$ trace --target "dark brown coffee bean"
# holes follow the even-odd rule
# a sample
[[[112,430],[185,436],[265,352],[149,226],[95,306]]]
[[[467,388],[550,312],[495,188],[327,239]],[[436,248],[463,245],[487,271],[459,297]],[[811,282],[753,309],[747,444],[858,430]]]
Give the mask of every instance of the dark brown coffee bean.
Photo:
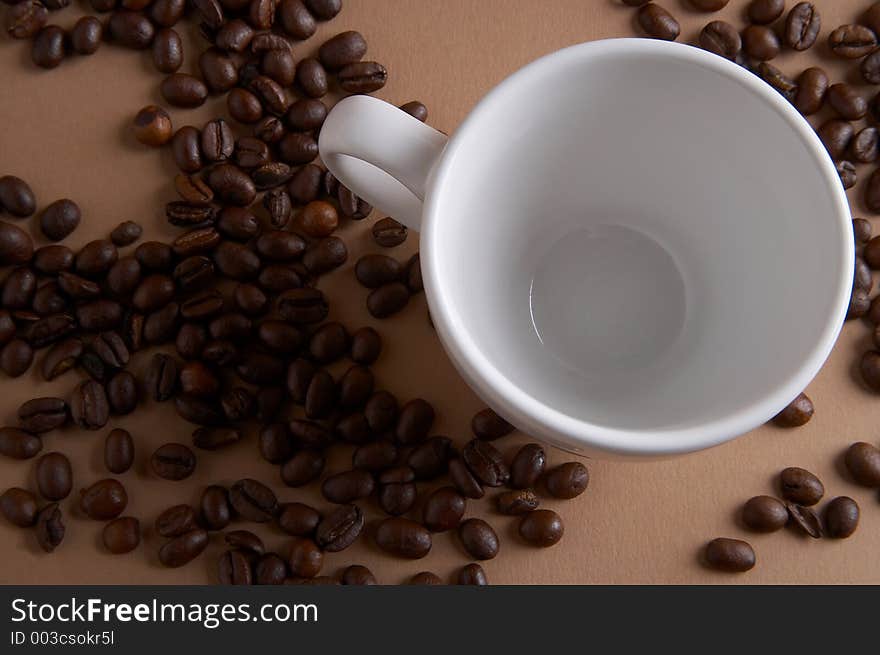
[[[69,297],[76,301],[92,299],[100,295],[100,286],[95,282],[66,271],[59,272],[57,281],[59,289]],[[118,272],[114,274],[114,286],[116,283],[115,277],[120,274]],[[111,273],[116,264],[110,269]]]
[[[795,50],[802,51],[811,47],[817,39],[821,25],[821,17],[812,2],[800,2],[792,8],[786,19],[784,34],[785,45]]]
[[[880,487],[880,449],[871,444],[864,442],[858,442],[851,445],[847,450],[844,457],[844,462],[848,471],[853,479],[860,485],[868,487]]]
[[[199,130],[192,126],[185,126],[177,130],[172,138],[171,145],[173,157],[178,168],[185,173],[196,173],[203,168],[200,145],[201,134]],[[162,86],[162,94],[167,100],[166,87],[168,80],[176,77],[172,74]],[[204,95],[197,104],[202,104],[207,94],[207,89],[200,81],[196,80],[203,87]],[[178,98],[183,98],[183,93]],[[178,103],[170,102],[179,106]]]
[[[72,489],[73,479],[71,465],[69,459],[61,453],[52,452],[42,455],[36,462],[36,482],[41,496],[49,500],[57,501],[67,497]]]
[[[248,585],[252,584],[253,580],[251,568],[251,563],[247,555],[243,552],[239,550],[227,550],[220,558],[218,562],[218,580],[221,585]]]
[[[322,64],[329,70],[335,71],[361,60],[367,51],[367,44],[361,33],[354,31],[348,31],[339,34],[326,41],[319,49],[319,57]]]
[[[221,407],[225,415],[229,421],[235,422],[247,420],[253,416],[255,411],[255,402],[254,397],[249,390],[243,387],[234,387],[223,392],[220,398]],[[235,440],[240,439],[240,433]],[[229,442],[229,436],[224,441]]]
[[[410,511],[415,504],[417,491],[415,484],[410,481],[404,482],[388,482],[381,485],[378,499],[380,507],[388,514],[394,516],[402,515]],[[413,475],[409,467],[402,467],[410,471],[410,475]]]
[[[455,451],[449,438],[442,436],[434,436],[414,448],[406,459],[407,463],[413,470],[417,479],[422,480],[428,480],[433,479],[443,474],[447,471],[449,461]]]
[[[784,13],[785,4],[784,0],[752,0],[749,4],[747,10],[748,19],[751,23],[764,25],[769,24],[777,20]]]
[[[355,276],[363,286],[372,289],[400,280],[402,276],[402,267],[399,261],[389,256],[378,254],[368,254],[361,257],[355,265]]]
[[[353,220],[361,220],[367,217],[372,210],[372,206],[368,203],[354,194],[351,190],[346,187],[339,185],[336,193],[341,213]],[[325,185],[328,179],[325,174]],[[330,191],[326,192],[331,195]]]
[[[428,571],[424,571],[418,573],[411,577],[407,584],[423,586],[443,585],[444,583],[441,578],[432,572]]]
[[[19,407],[17,413],[20,427],[27,432],[38,434],[62,427],[68,422],[69,414],[67,403],[61,398],[45,397],[27,401]]]
[[[338,214],[334,206],[327,202],[316,200],[308,203],[299,216],[299,225],[301,229],[306,235],[317,238],[327,237],[335,231],[338,226],[339,222]],[[319,173],[314,179],[319,179]]]
[[[712,568],[727,572],[735,572],[739,573],[747,571],[753,568],[756,560],[754,551],[749,543],[744,541],[727,538],[715,538],[707,544],[705,550],[705,562]]]
[[[242,479],[233,484],[229,492],[229,501],[235,511],[242,519],[257,522],[266,522],[271,520],[277,512],[278,504],[274,493],[267,487],[254,479]]]
[[[129,432],[118,428],[111,431],[106,438],[104,448],[104,462],[106,467],[111,473],[118,474],[124,473],[130,469],[133,463],[134,457],[134,444]]]
[[[31,308],[38,316],[43,317],[65,312],[69,309],[69,305],[68,298],[63,295],[56,281],[46,281],[39,287],[35,293],[31,304]]]
[[[285,560],[275,553],[270,553],[265,554],[258,559],[254,567],[254,583],[258,585],[278,585],[283,584],[287,575],[287,566]]]
[[[441,487],[428,496],[423,507],[423,522],[426,527],[433,532],[442,532],[458,528],[466,508],[466,499],[452,487]]]
[[[288,87],[292,85],[295,79],[296,65],[292,52],[288,49],[285,48],[281,49],[274,49],[266,51],[263,55],[260,65],[262,73],[275,81],[283,87]]]
[[[306,416],[311,419],[326,418],[335,406],[338,399],[338,389],[333,377],[326,371],[322,369],[315,372],[309,384],[304,404]]]
[[[407,227],[390,218],[385,218],[376,222],[373,226],[371,231],[374,241],[379,245],[383,247],[394,247],[404,242],[407,236]]]
[[[155,522],[155,530],[161,537],[176,537],[186,533],[197,527],[197,519],[195,511],[188,505],[181,504],[170,507],[162,512],[157,518]]]
[[[212,369],[211,369],[203,363],[198,361],[192,361],[184,364],[180,370],[180,389],[182,393],[205,398],[211,398],[216,396],[220,389],[220,381]]]
[[[568,462],[550,470],[545,477],[545,485],[548,491],[555,498],[570,499],[578,496],[586,490],[589,482],[589,471],[581,462]]]
[[[180,227],[193,227],[213,223],[217,213],[216,208],[206,204],[200,200],[199,202],[183,201],[174,201],[167,204],[165,210],[166,218],[170,224]],[[166,249],[171,250],[166,244],[162,244]],[[213,196],[213,189],[207,188]],[[142,244],[139,249],[148,244]]]
[[[297,328],[281,321],[272,320],[261,323],[258,329],[258,337],[262,344],[275,352],[287,354],[293,354],[299,351],[302,341],[302,334]]]
[[[284,390],[278,386],[261,387],[257,392],[256,397],[256,411],[255,416],[258,421],[265,422],[276,420],[284,402],[285,396]]]
[[[40,438],[25,431],[16,428],[8,427],[4,427],[0,429],[0,454],[15,459],[28,459],[34,457],[42,448],[42,442]]]
[[[80,508],[90,518],[97,520],[109,520],[115,518],[124,511],[128,501],[128,497],[125,489],[121,483],[116,480],[108,478],[99,481],[80,491]]]
[[[788,511],[784,503],[776,498],[764,495],[753,497],[744,504],[742,512],[743,523],[750,529],[760,532],[774,532],[785,526],[789,518]]]
[[[395,428],[395,437],[399,444],[408,445],[418,443],[425,439],[433,423],[435,416],[434,408],[426,401],[422,399],[414,399],[405,404],[400,411]]]
[[[337,72],[337,79],[341,88],[348,93],[357,94],[363,94],[372,93],[384,87],[388,76],[387,71],[384,66],[376,62],[357,62],[346,66]]]
[[[362,445],[356,448],[352,456],[352,464],[354,468],[361,469],[372,472],[377,473],[392,466],[396,461],[398,452],[394,444],[388,441],[378,441],[371,443]]]
[[[373,328],[367,327],[359,329],[352,334],[350,346],[350,356],[353,361],[359,364],[368,365],[376,361],[381,351],[381,338]]]
[[[108,382],[106,391],[111,412],[116,415],[127,415],[134,411],[138,402],[138,389],[136,380],[133,374],[128,371],[118,371],[112,376]]]
[[[303,537],[295,537],[290,544],[290,554],[288,560],[289,571],[298,577],[313,578],[319,574],[323,563],[323,553],[315,543],[310,539]]]
[[[204,551],[208,544],[208,531],[196,528],[183,533],[164,544],[159,551],[159,560],[166,567],[176,568],[185,565],[194,559]]]
[[[374,379],[370,370],[362,366],[354,366],[349,368],[339,381],[339,403],[341,408],[350,410],[362,408],[366,403],[372,394],[374,386]],[[327,357],[337,358],[333,349],[342,342],[336,337],[331,337],[326,334],[327,330],[323,329],[314,335],[310,347],[315,346],[316,350],[311,353],[320,361],[327,362]],[[338,356],[342,355],[347,348],[348,340],[346,335],[345,340],[345,348]],[[321,343],[316,344],[315,341],[319,334],[322,335]]]
[[[33,39],[31,51],[31,58],[34,64],[42,68],[49,69],[55,68],[60,65],[64,58],[65,52],[65,45],[66,35],[63,29],[54,25],[48,25],[40,30]]]
[[[111,15],[108,25],[110,35],[114,43],[133,49],[146,49],[151,43],[155,34],[155,28],[146,16],[138,12],[130,11],[116,11]]]
[[[233,530],[225,534],[224,540],[227,545],[245,554],[250,554],[261,555],[265,553],[265,547],[263,541],[255,534],[247,530]]]
[[[36,535],[38,543],[45,552],[52,552],[59,546],[63,539],[65,534],[65,527],[63,520],[62,513],[57,503],[50,503],[39,511],[36,522]]]
[[[426,106],[419,101],[410,101],[400,106],[401,110],[409,114],[421,122],[426,122],[428,115],[428,111]]]
[[[32,265],[36,271],[45,275],[53,275],[70,270],[73,266],[74,258],[73,252],[65,246],[59,245],[48,245],[36,250],[33,257]]]
[[[153,357],[146,379],[146,385],[149,393],[154,401],[161,402],[168,400],[176,393],[179,367],[175,359],[165,354],[157,353]]]
[[[81,212],[76,203],[68,199],[61,199],[50,204],[42,213],[40,217],[40,227],[44,235],[51,241],[61,241],[72,233],[77,227],[81,220]]]
[[[830,107],[843,118],[849,120],[857,120],[865,116],[868,109],[867,102],[863,96],[853,87],[845,83],[838,83],[829,87],[827,94],[827,101]]]
[[[841,26],[832,31],[828,40],[831,51],[837,56],[848,59],[856,59],[866,56],[875,50],[878,44],[876,36],[873,31],[863,25],[851,24]]]
[[[291,199],[287,192],[282,189],[275,189],[265,193],[263,200],[263,204],[269,216],[269,221],[273,228],[280,229],[287,225],[290,220],[293,209]],[[266,144],[263,144],[264,149]]]
[[[475,414],[471,421],[471,427],[472,431],[477,438],[488,441],[493,441],[509,434],[514,430],[514,427],[490,408],[487,408]]]
[[[280,379],[284,373],[284,362],[273,355],[256,351],[249,351],[235,369],[238,374],[245,382],[257,385],[263,385],[270,384]]]
[[[36,0],[25,0],[12,5],[9,9],[6,18],[6,30],[11,37],[17,39],[26,39],[35,36],[45,25],[48,20],[48,10],[44,4]]]
[[[174,297],[175,287],[173,280],[168,275],[156,274],[147,277],[138,285],[132,297],[132,302],[135,308],[142,312],[149,312],[154,311],[166,305]]]
[[[132,221],[125,221],[118,224],[113,230],[110,235],[111,242],[118,247],[122,247],[130,245],[137,241],[141,237],[143,230],[140,224]]]
[[[156,475],[164,479],[177,481],[187,478],[194,472],[196,465],[196,456],[185,444],[173,443],[167,443],[156,449],[151,456],[150,461],[151,468]]]
[[[286,112],[289,106],[287,96],[281,86],[271,78],[261,75],[255,78],[250,84],[250,88],[260,99],[266,112],[279,116],[283,116]]]
[[[331,363],[342,357],[348,349],[349,341],[348,333],[340,323],[332,322],[324,324],[314,332],[309,342],[309,353],[316,362],[323,364]]]
[[[488,442],[475,439],[467,443],[462,452],[462,456],[466,465],[476,478],[486,485],[492,487],[500,486],[506,483],[510,476],[509,470],[504,462],[500,452]]]
[[[23,310],[30,306],[37,288],[37,279],[35,274],[28,268],[21,267],[12,270],[5,279],[0,297],[0,304],[7,309],[16,309]]]
[[[160,72],[168,74],[174,73],[182,66],[184,58],[183,46],[179,35],[174,29],[166,28],[157,32],[152,44],[152,58],[155,68]]]
[[[821,521],[816,513],[813,509],[791,502],[786,502],[785,504],[791,518],[791,524],[796,528],[811,537],[817,539],[821,538],[824,532]]]
[[[865,205],[873,212],[880,212],[880,168],[871,174],[865,189]],[[873,239],[866,245],[865,258],[871,268],[874,269],[880,268],[880,252],[875,245],[872,249],[871,244],[874,240]]]
[[[431,534],[427,529],[418,523],[404,518],[394,517],[385,519],[378,525],[375,535],[375,542],[382,550],[398,557],[410,559],[419,559],[425,557],[430,551],[432,544]]]
[[[316,139],[310,134],[304,133],[288,133],[281,140],[278,145],[278,154],[280,159],[284,162],[291,165],[298,165],[307,164],[313,161],[318,155],[318,148]]]
[[[221,239],[220,233],[212,227],[205,227],[190,230],[180,235],[173,241],[172,246],[175,255],[181,258],[187,258],[196,255],[210,253],[219,243]]]
[[[204,22],[210,28],[215,30],[221,27],[225,21],[225,17],[222,5],[216,0],[193,0],[192,4],[196,9]]]
[[[867,387],[873,391],[880,391],[880,351],[869,350],[863,355],[859,366],[862,379]]]
[[[801,393],[784,409],[773,419],[773,422],[780,427],[798,427],[807,423],[813,417],[814,409],[812,402],[806,394]]]
[[[256,189],[254,183],[242,170],[235,166],[227,164],[222,164],[212,169],[207,178],[208,183],[220,200],[226,203],[243,207],[250,205],[256,197]]]
[[[95,240],[88,243],[80,250],[75,259],[75,268],[78,273],[85,277],[96,277],[106,273],[118,259],[118,251],[115,245],[109,240]]]
[[[767,61],[776,57],[779,53],[781,49],[781,45],[775,31],[770,27],[763,25],[750,25],[742,32],[742,47],[746,54],[754,60],[759,61]]]
[[[207,122],[201,132],[200,140],[201,152],[206,160],[212,162],[225,162],[231,157],[234,151],[235,143],[234,136],[228,123],[220,118]],[[219,191],[210,182],[209,176],[209,183],[215,192]]]
[[[236,286],[234,293],[234,304],[237,309],[248,316],[257,316],[265,313],[268,309],[269,300],[265,293],[255,285],[245,283],[241,283]]]
[[[855,242],[861,244],[866,243],[872,239],[872,226],[870,222],[863,218],[853,218],[853,227]]]
[[[850,145],[850,151],[853,160],[860,163],[872,163],[876,161],[880,155],[880,132],[874,127],[865,127],[856,134]]]
[[[152,313],[146,317],[143,328],[143,336],[147,343],[152,344],[158,344],[170,341],[173,337],[178,327],[180,315],[180,306],[173,302],[168,304],[164,308]]]
[[[290,179],[293,174],[290,166],[281,162],[270,162],[260,166],[251,172],[252,179],[257,189],[264,190],[274,188],[283,185]]]
[[[864,58],[860,64],[860,71],[864,81],[870,84],[880,84],[880,52],[875,51]]]
[[[357,538],[364,527],[364,514],[357,505],[343,505],[334,510],[331,514],[323,518],[316,528],[315,539],[316,543],[326,552],[338,552],[348,548]]]
[[[302,503],[287,503],[282,506],[277,521],[281,530],[288,534],[295,536],[310,536],[314,534],[317,527],[321,520],[321,516],[319,512],[313,508]]]
[[[361,469],[354,469],[349,471],[341,472],[326,478],[322,486],[322,495],[330,502],[338,504],[347,504],[370,495],[374,489],[375,483],[373,477],[368,471]]]
[[[320,290],[312,288],[303,288],[286,291],[279,296],[277,303],[277,311],[284,320],[296,325],[320,322],[326,318],[329,308],[326,299]]]
[[[537,497],[531,489],[522,489],[503,492],[496,497],[497,510],[501,513],[507,515],[521,515],[533,511],[540,505]]]
[[[408,288],[405,284],[398,282],[393,282],[377,288],[371,291],[367,298],[367,309],[373,317],[381,319],[394,315],[403,309],[409,301],[410,293]]]
[[[762,61],[757,66],[755,71],[761,79],[772,87],[790,102],[794,101],[795,94],[797,93],[797,85],[795,81],[787,76],[782,71],[768,63]]]
[[[831,119],[822,124],[818,129],[817,133],[831,156],[835,160],[839,159],[844,156],[854,135],[854,129],[851,123],[847,121],[838,119]],[[877,208],[880,209],[880,203]]]
[[[44,379],[48,381],[52,380],[75,366],[76,362],[83,352],[83,346],[81,341],[77,339],[68,339],[54,345],[47,353],[42,363],[42,371]]]
[[[274,116],[266,116],[258,121],[254,127],[253,131],[253,135],[267,143],[276,143],[284,136],[285,132],[283,124],[280,119]],[[260,172],[264,167],[252,172],[252,177],[259,188],[264,187],[265,183],[260,181]],[[267,165],[268,166],[287,166],[279,162]],[[268,186],[273,186],[270,182]],[[262,104],[260,106],[262,113]]]
[[[304,98],[293,103],[285,117],[287,125],[294,131],[305,132],[320,129],[327,115],[327,106],[318,99],[310,98]],[[303,75],[310,72],[308,66],[303,71]],[[318,69],[313,65],[312,75]],[[314,85],[315,80],[306,80]],[[326,87],[326,77],[324,83]]]
[[[183,0],[155,0],[149,7],[150,18],[155,24],[165,27],[170,27],[175,25],[183,16],[185,10],[186,4]]]
[[[89,330],[111,328],[118,322],[121,309],[118,304],[110,301],[96,301],[78,306],[76,319],[68,314],[55,314],[41,318],[36,316],[37,320],[29,324],[24,331],[24,338],[31,347],[40,348],[64,338],[76,329],[77,321],[82,329]],[[25,372],[32,360],[32,351],[21,346],[20,340],[12,340],[5,346],[10,349],[6,356],[13,358],[6,361],[8,368],[4,368],[8,375],[14,376],[13,367],[18,374]]]
[[[137,518],[131,517],[120,517],[106,524],[102,532],[102,540],[105,547],[108,551],[114,554],[123,554],[133,551],[140,543],[140,524]]]
[[[311,13],[319,20],[327,21],[335,17],[342,10],[342,0],[304,0],[306,6]]]
[[[790,467],[783,470],[780,475],[780,483],[783,498],[799,505],[810,506],[816,504],[824,494],[824,487],[817,477],[804,469],[796,467]]]
[[[823,69],[815,67],[805,69],[797,79],[797,91],[794,97],[793,104],[805,116],[814,114],[821,109],[829,84],[829,78]]]
[[[181,314],[186,320],[203,321],[210,319],[218,315],[224,309],[224,301],[222,295],[216,291],[210,291],[191,298],[183,303],[181,307]]]
[[[35,496],[27,490],[16,487],[13,487],[6,490],[0,497],[0,512],[9,522],[18,527],[26,528],[35,525],[37,518],[37,500]]]
[[[378,584],[376,578],[368,568],[361,565],[349,565],[343,572],[341,579],[342,585],[374,585]]]
[[[276,17],[285,33],[298,40],[306,40],[314,34],[317,28],[315,19],[311,12],[308,10],[301,0],[281,0],[278,5]]]
[[[214,93],[224,93],[230,90],[238,83],[239,75],[235,62],[222,51],[216,48],[209,48],[201,53],[198,63],[202,78],[210,91]]]
[[[257,97],[248,90],[240,88],[233,88],[227,96],[227,109],[231,117],[240,123],[249,124],[255,123],[263,117],[263,112],[262,105]]]
[[[649,37],[672,41],[676,39],[680,33],[680,27],[678,22],[670,13],[660,6],[653,3],[649,3],[639,8],[637,15],[637,19],[640,26]]]
[[[871,301],[866,291],[859,289],[853,289],[850,299],[848,310],[846,316],[846,320],[850,320],[863,317],[867,313],[870,308]]]
[[[31,260],[34,251],[33,242],[30,236],[23,230],[19,227],[0,220],[0,265],[13,265],[24,264]]]
[[[457,585],[464,585],[483,586],[488,585],[487,578],[485,572],[481,566],[475,563],[472,563],[462,567],[458,573],[456,580]]]
[[[854,533],[858,526],[860,515],[859,507],[855,500],[845,496],[832,499],[825,507],[824,520],[827,535],[832,538],[848,538]]]
[[[99,383],[92,380],[88,380],[78,385],[73,394],[70,404],[71,415],[75,423],[85,430],[96,430],[104,427],[109,419],[109,405],[104,388]]]
[[[324,458],[319,451],[312,450],[301,450],[281,466],[281,475],[282,479],[286,485],[294,487],[301,486],[307,484],[318,477],[324,469]]]
[[[200,505],[201,511],[201,518],[205,527],[209,530],[222,530],[230,523],[231,517],[231,511],[228,500],[227,491],[224,487],[216,485],[211,485],[206,487],[201,497]]]
[[[260,269],[260,259],[254,252],[245,246],[230,242],[222,242],[213,253],[214,262],[217,268],[223,275],[236,280],[241,280],[254,277]]]
[[[188,208],[193,208],[197,206],[205,206],[210,204],[214,197],[213,192],[209,186],[200,178],[183,174],[178,174],[175,178],[175,188],[184,203],[188,203]],[[212,220],[213,216],[206,219]]]
[[[482,560],[493,559],[499,552],[499,540],[494,530],[486,521],[476,518],[471,518],[461,523],[458,529],[461,542],[468,554],[477,559]]]

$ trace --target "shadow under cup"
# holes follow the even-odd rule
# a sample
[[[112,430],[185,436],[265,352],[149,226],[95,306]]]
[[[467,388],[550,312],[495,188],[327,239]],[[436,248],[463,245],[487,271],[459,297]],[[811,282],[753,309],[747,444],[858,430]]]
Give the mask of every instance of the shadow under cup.
[[[565,415],[593,425],[627,431],[676,432],[727,419],[775,396],[779,409],[802,389],[785,388],[814,360],[813,374],[826,354],[818,344],[831,341],[839,328],[852,240],[826,156],[782,107],[785,101],[724,70],[728,63],[673,53],[662,58],[618,49],[585,57],[572,48],[523,70],[490,94],[463,126],[437,175],[429,203],[434,217],[429,226],[436,287],[452,320],[497,373],[530,397]]]

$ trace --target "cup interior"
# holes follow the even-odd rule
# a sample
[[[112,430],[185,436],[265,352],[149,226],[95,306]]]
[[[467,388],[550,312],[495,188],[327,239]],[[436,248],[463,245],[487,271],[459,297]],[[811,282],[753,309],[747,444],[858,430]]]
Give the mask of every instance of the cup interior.
[[[520,71],[487,96],[454,137],[429,189],[422,250],[432,312],[442,315],[441,338],[481,392],[512,418],[540,428],[555,415],[571,437],[589,443],[600,430],[608,436],[606,447],[629,451],[683,451],[722,441],[765,421],[800,392],[824,361],[840,327],[847,302],[853,262],[851,229],[846,201],[832,165],[812,131],[780,95],[732,63],[685,46],[626,39],[575,46],[545,58]]]

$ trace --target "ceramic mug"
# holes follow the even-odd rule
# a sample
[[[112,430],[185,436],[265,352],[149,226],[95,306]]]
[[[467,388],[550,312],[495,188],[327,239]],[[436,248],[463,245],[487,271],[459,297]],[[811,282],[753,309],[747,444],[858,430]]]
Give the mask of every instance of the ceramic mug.
[[[450,139],[389,104],[367,96],[347,97],[330,112],[320,134],[320,153],[329,170],[359,196],[420,233],[421,266],[430,312],[439,338],[461,375],[493,409],[527,433],[563,448],[587,454],[659,456],[707,448],[743,434],[773,417],[807,386],[830,353],[847,311],[854,266],[854,240],[847,201],[833,163],[811,127],[783,97],[753,74],[727,60],[686,45],[641,39],[613,39],[576,45],[544,57],[517,72],[488,93]]]

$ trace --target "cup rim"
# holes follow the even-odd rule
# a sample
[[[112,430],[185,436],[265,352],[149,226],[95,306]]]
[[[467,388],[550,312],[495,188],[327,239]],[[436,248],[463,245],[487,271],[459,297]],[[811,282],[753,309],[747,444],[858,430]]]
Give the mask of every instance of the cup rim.
[[[440,340],[457,369],[482,399],[521,429],[542,440],[565,449],[581,452],[599,451],[620,455],[653,456],[671,455],[704,449],[729,441],[767,422],[802,392],[819,371],[832,350],[841,329],[849,303],[854,265],[854,246],[850,208],[834,164],[812,127],[789,102],[760,78],[731,61],[687,44],[640,38],[615,38],[582,43],[545,55],[513,73],[484,96],[451,137],[427,184],[421,235],[421,265],[431,317]],[[529,394],[500,372],[477,346],[467,330],[438,271],[438,263],[445,254],[434,251],[443,218],[438,215],[439,199],[462,144],[474,137],[475,126],[493,111],[493,106],[526,80],[536,77],[565,62],[615,53],[687,61],[732,79],[763,100],[769,111],[777,111],[805,143],[824,181],[834,209],[841,260],[834,303],[820,338],[799,367],[761,401],[742,408],[732,414],[685,428],[621,429],[580,420],[565,414]]]

